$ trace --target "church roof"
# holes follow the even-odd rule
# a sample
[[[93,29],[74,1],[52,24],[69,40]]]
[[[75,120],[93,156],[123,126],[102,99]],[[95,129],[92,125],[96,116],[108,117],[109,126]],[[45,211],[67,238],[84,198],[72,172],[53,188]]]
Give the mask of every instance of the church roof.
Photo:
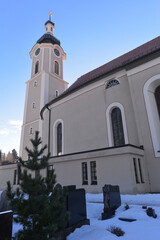
[[[56,44],[60,45],[60,41],[52,35],[50,33],[46,33],[36,42],[40,44],[43,43],[50,43],[54,45],[55,44]]]
[[[85,86],[97,80],[101,77],[114,71],[117,70],[121,69],[128,66],[130,64],[134,63],[139,60],[141,60],[150,55],[159,51],[160,51],[160,36],[142,45],[111,61],[83,75],[79,78],[65,91],[58,97],[54,99],[44,106],[41,111],[41,118],[45,108],[57,101],[70,94],[74,91],[76,91],[80,88]]]

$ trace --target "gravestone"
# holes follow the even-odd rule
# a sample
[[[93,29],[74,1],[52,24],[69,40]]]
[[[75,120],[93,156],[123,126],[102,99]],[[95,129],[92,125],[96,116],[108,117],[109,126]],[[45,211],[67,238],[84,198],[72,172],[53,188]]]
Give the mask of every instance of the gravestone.
[[[65,186],[62,188],[63,187],[59,184],[58,183],[55,187],[60,195],[61,195],[64,189],[67,190],[67,194],[64,209],[64,216],[66,212],[69,212],[69,217],[70,215],[67,225],[67,227],[70,227],[81,222],[86,221],[84,222],[90,221],[87,219],[86,208],[86,203],[85,190],[83,189],[76,189],[76,186],[74,185]]]
[[[58,192],[61,196],[63,192],[63,189],[61,185],[62,184],[57,183],[59,184],[56,184],[55,189],[57,189]]]
[[[102,220],[108,219],[112,217],[115,213],[115,211],[121,204],[121,200],[120,195],[119,186],[106,185],[104,185],[103,190],[103,196],[104,208],[104,212],[102,214]]]
[[[83,189],[76,189],[76,186],[72,185],[67,187],[68,192],[67,197],[66,205],[66,209],[70,214],[70,218],[67,225],[69,227],[80,222],[81,221],[83,221],[87,219],[86,212],[86,205],[85,190]]]
[[[6,192],[8,191],[4,190],[1,194],[0,199],[0,212],[2,212],[6,211],[11,210],[10,204],[8,199],[6,195]]]
[[[69,219],[66,227],[63,231],[56,234],[55,237],[56,240],[65,240],[67,236],[77,228],[79,228],[83,225],[89,225],[90,223],[88,218],[87,220],[86,209],[86,205],[85,190],[83,189],[76,189],[76,185],[64,186],[62,190],[62,186],[59,184],[57,184],[55,188],[57,188],[59,194],[62,194],[63,189],[67,190],[67,195],[65,205],[64,214],[64,216],[66,212],[69,212]]]
[[[0,215],[0,240],[11,239],[12,235],[12,222],[13,212],[11,211],[7,211],[5,212],[1,212]]]

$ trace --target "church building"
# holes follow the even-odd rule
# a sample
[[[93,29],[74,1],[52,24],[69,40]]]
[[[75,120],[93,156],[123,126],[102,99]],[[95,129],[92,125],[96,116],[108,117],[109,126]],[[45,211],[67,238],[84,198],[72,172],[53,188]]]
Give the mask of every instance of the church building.
[[[30,52],[30,56],[32,60],[31,79],[26,82],[26,97],[24,111],[24,116],[21,137],[20,155],[24,161],[28,159],[25,151],[25,147],[31,148],[30,139],[34,137],[35,131],[39,131],[44,145],[47,144],[47,152],[51,152],[50,165],[47,170],[42,173],[46,174],[50,169],[54,168],[57,176],[57,182],[63,185],[75,185],[79,188],[85,188],[86,192],[96,193],[97,192],[102,192],[102,187],[106,184],[119,185],[121,193],[133,194],[151,192],[160,192],[160,81],[160,37],[156,38],[80,77],[68,88],[68,84],[63,78],[63,61],[66,60],[66,54],[61,46],[60,42],[54,35],[54,30],[55,26],[51,19],[45,23],[45,31],[44,36],[40,37]]]

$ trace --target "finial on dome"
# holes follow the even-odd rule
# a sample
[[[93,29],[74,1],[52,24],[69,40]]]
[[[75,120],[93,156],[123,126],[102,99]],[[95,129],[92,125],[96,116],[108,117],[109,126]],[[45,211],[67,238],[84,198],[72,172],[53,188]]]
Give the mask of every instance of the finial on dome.
[[[51,14],[51,9],[49,9],[49,19],[51,22],[52,12]]]
[[[53,35],[54,34],[54,30],[55,26],[53,22],[51,20],[52,15],[51,10],[50,8],[49,10],[49,19],[45,24],[45,32],[50,34]]]

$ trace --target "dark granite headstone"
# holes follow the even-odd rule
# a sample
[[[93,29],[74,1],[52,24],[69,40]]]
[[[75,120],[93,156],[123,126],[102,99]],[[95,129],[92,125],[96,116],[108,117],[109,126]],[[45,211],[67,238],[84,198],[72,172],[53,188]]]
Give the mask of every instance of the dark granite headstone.
[[[67,227],[70,227],[78,223],[87,219],[86,212],[86,205],[85,190],[83,189],[76,189],[76,186],[72,185],[74,186],[66,186],[68,191],[66,202],[66,211],[68,211],[70,215],[69,221],[68,222]]]
[[[0,240],[6,240],[4,239],[10,240],[12,236],[12,221],[13,213],[12,211],[8,211],[6,212],[1,212],[0,215]]]
[[[121,200],[120,195],[119,186],[106,185],[104,185],[103,190],[103,194],[104,208],[104,212],[102,214],[102,220],[111,218],[115,213],[115,211],[121,204]]]

